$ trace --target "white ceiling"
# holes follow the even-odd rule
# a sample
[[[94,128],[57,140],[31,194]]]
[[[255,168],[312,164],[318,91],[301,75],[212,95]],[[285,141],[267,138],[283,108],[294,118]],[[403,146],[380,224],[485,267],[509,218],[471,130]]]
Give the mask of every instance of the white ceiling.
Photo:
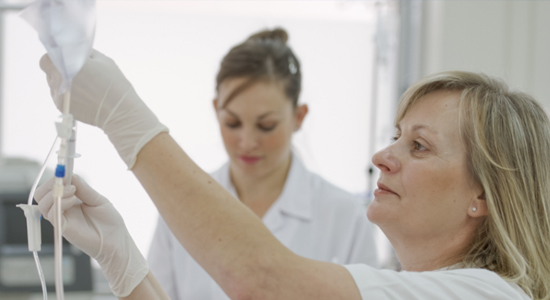
[[[227,1],[157,1],[133,0],[129,1],[115,0],[97,0],[97,8],[104,10],[116,10],[142,12],[154,12],[172,14],[209,15],[234,16],[258,16],[326,20],[352,22],[371,22],[374,18],[375,13],[374,6],[377,1],[272,1]]]

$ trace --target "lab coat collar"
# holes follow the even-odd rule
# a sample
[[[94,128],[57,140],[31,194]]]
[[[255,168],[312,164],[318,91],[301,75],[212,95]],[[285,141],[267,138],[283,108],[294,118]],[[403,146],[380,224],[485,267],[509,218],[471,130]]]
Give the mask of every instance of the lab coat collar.
[[[312,173],[308,171],[300,159],[296,154],[292,153],[291,164],[283,190],[281,194],[278,198],[268,210],[263,218],[263,222],[272,232],[278,229],[284,225],[284,217],[287,216],[297,218],[306,221],[310,221],[312,217],[312,189],[311,187]],[[231,181],[229,171],[229,163],[227,163],[218,171],[219,183],[225,188],[234,196],[238,198],[236,191]]]
[[[217,180],[220,185],[225,188],[228,192],[236,198],[238,199],[238,194],[237,196],[236,190],[231,181],[230,177],[230,173],[229,162],[226,162],[219,170],[212,174],[213,178]]]
[[[268,210],[263,217],[264,224],[274,233],[285,226],[285,218],[296,218],[308,222],[312,219],[312,202],[310,182],[311,173],[305,167],[299,158],[293,152],[290,169],[281,194]]]
[[[312,198],[311,179],[312,173],[308,171],[300,159],[296,154],[292,153],[292,157],[291,166],[283,190],[281,194],[272,207],[278,206],[281,213],[291,216],[299,218],[306,221],[310,221],[312,217]]]

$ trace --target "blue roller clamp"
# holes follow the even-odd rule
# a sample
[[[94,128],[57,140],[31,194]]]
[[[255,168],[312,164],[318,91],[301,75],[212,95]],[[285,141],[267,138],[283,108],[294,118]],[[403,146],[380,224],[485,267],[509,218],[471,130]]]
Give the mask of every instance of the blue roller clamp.
[[[55,170],[55,175],[56,177],[61,178],[65,177],[65,166],[63,165],[57,165],[56,172]]]

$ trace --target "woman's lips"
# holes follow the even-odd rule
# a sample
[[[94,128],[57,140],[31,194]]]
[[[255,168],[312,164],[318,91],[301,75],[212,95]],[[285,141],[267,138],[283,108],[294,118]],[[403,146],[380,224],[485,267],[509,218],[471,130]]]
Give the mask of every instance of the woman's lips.
[[[393,192],[391,189],[384,185],[380,183],[377,183],[378,188],[374,191],[374,195],[397,195],[397,193]]]
[[[250,165],[254,164],[261,159],[259,158],[261,157],[253,156],[239,156],[239,157],[245,164],[249,164]]]

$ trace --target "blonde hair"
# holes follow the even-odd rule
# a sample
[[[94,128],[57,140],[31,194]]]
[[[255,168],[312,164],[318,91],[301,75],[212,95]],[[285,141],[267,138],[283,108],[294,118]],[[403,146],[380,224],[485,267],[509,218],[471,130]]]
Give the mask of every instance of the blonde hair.
[[[479,227],[461,263],[465,267],[484,268],[495,272],[507,281],[516,283],[531,297],[536,300],[550,300],[550,253],[547,249],[550,245],[550,122],[542,107],[530,96],[521,92],[511,91],[504,82],[486,75],[459,71],[438,73],[427,77],[409,88],[404,94],[398,108],[396,124],[400,121],[415,102],[428,93],[441,90],[455,91],[461,94],[459,107],[460,133],[465,145],[469,171],[474,181],[483,187],[489,213]]]

